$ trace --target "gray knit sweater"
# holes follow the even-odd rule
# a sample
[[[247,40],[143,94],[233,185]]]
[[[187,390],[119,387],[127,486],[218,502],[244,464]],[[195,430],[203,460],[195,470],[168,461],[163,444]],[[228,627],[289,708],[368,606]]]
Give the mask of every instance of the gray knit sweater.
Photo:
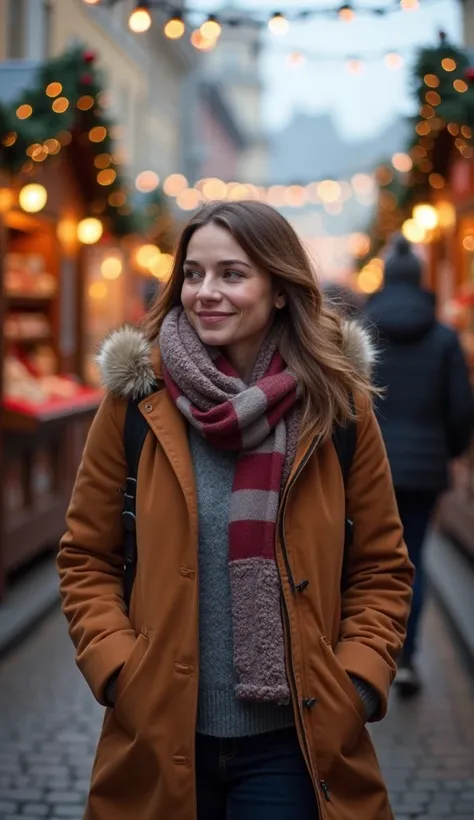
[[[234,667],[230,576],[228,565],[228,529],[229,505],[237,457],[237,453],[215,449],[196,432],[189,427],[189,440],[197,490],[199,517],[199,585],[200,607],[199,630],[200,647],[199,690],[197,729],[199,733],[219,737],[238,737],[258,734],[291,726],[294,722],[292,706],[281,707],[270,703],[249,703],[235,698],[236,675]],[[363,681],[353,680],[365,704],[368,716],[376,710],[378,699],[374,690]]]

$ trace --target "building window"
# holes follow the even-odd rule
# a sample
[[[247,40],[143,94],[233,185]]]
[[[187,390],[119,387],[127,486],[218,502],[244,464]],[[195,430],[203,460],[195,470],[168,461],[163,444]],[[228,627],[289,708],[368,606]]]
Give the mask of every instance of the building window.
[[[8,8],[7,51],[8,59],[22,59],[25,55],[25,27],[25,0],[10,0]]]

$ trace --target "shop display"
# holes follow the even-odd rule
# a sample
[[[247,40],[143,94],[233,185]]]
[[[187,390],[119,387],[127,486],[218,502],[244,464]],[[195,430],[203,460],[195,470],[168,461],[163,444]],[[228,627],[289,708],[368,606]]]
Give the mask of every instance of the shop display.
[[[52,298],[56,292],[56,282],[54,276],[46,270],[45,261],[41,254],[23,253],[6,253],[4,262],[5,294],[7,298],[23,297],[28,298]]]

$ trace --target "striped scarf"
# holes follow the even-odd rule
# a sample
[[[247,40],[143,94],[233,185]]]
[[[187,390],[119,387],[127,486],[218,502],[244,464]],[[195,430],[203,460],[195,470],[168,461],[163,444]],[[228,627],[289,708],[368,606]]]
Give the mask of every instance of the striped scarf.
[[[275,555],[276,526],[281,492],[289,474],[296,450],[300,411],[299,392],[296,379],[286,366],[278,350],[278,329],[276,324],[262,346],[249,384],[245,384],[217,348],[204,346],[181,308],[173,308],[165,319],[160,336],[164,380],[170,396],[187,421],[216,448],[240,451],[235,473],[229,509],[229,566],[231,583],[236,697],[249,701],[271,701],[282,705],[289,702],[290,695],[285,666],[285,656],[281,608],[281,590]]]

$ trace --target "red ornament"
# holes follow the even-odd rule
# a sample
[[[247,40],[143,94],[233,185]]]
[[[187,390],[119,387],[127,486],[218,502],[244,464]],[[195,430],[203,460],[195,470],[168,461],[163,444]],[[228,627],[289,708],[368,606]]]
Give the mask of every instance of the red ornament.
[[[470,83],[474,83],[474,67],[470,67],[466,69],[465,73],[465,77]]]
[[[87,64],[91,64],[95,62],[96,56],[95,52],[91,51],[88,50],[83,53],[83,61]]]
[[[93,78],[91,74],[86,73],[81,76],[80,81],[82,85],[86,86],[90,86],[93,82]]]

